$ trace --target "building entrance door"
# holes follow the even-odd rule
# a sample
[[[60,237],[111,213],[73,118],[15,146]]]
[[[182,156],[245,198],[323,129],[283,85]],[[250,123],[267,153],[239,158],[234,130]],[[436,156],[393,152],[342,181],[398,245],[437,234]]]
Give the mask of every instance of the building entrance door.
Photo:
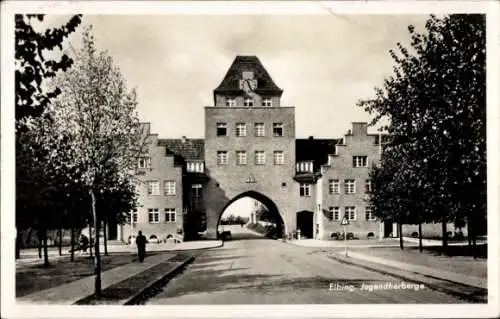
[[[391,220],[385,220],[384,223],[384,237],[389,237],[393,235],[393,221]]]
[[[297,230],[301,230],[301,236],[307,238],[313,238],[313,219],[314,213],[310,211],[300,211],[302,212],[297,212]]]

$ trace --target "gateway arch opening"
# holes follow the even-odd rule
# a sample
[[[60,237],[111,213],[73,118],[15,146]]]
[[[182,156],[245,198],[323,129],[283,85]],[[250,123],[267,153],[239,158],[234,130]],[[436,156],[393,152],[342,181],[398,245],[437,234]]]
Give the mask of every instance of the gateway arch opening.
[[[282,238],[284,229],[284,222],[275,204],[266,196],[256,192],[246,192],[232,199],[225,207],[220,215],[217,230],[217,234],[218,238],[226,240],[258,239],[271,238],[273,239]]]

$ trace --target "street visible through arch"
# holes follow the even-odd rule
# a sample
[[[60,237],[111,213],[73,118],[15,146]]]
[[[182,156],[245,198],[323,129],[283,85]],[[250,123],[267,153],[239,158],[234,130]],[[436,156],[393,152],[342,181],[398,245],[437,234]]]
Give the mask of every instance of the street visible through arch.
[[[218,237],[225,240],[232,239],[269,238],[281,238],[283,234],[284,224],[283,220],[276,206],[271,199],[261,193],[250,191],[241,194],[233,198],[226,206],[220,215],[217,229]]]

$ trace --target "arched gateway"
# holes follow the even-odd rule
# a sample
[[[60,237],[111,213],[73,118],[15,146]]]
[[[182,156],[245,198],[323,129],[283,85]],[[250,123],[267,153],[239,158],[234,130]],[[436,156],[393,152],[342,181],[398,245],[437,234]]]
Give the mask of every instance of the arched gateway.
[[[229,206],[240,199],[248,197],[255,200],[266,207],[268,211],[269,215],[274,221],[276,225],[276,233],[281,235],[285,229],[284,220],[280,213],[278,208],[272,199],[258,192],[254,191],[249,191],[240,194],[231,199],[223,208],[219,215],[218,224],[219,225],[223,214]]]
[[[225,208],[234,201],[245,196],[253,197],[275,211],[282,221],[284,230],[289,236],[300,229],[302,236],[326,239],[342,230],[340,221],[344,215],[350,219],[349,231],[364,237],[369,232],[378,232],[380,227],[367,204],[366,199],[370,188],[369,167],[379,159],[381,139],[379,135],[367,134],[367,123],[353,123],[351,130],[341,138],[329,139],[295,139],[295,108],[281,105],[282,89],[276,85],[257,57],[253,56],[237,56],[219,85],[214,91],[214,105],[204,107],[205,138],[191,139],[166,139],[152,133],[149,123],[144,125],[144,134],[148,135],[148,153],[138,159],[138,167],[144,172],[140,177],[143,185],[138,185],[139,205],[136,211],[132,213],[129,224],[119,226],[117,236],[124,241],[139,230],[150,237],[165,240],[173,237],[185,240],[196,239],[204,230],[210,239],[217,238],[217,228],[220,217]]]

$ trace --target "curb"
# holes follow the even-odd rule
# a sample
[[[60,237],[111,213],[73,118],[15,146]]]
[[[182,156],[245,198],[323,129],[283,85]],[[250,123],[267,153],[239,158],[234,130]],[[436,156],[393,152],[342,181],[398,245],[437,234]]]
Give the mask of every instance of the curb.
[[[413,273],[432,279],[450,283],[475,290],[475,292],[471,294],[463,293],[437,284],[422,282],[424,281],[413,278],[409,275],[403,275],[397,274],[378,268],[368,266],[355,261],[349,261],[343,258],[333,255],[328,255],[327,257],[339,262],[345,264],[380,273],[386,275],[413,282],[423,283],[431,289],[455,296],[470,302],[479,303],[488,303],[488,289],[480,288],[461,283],[420,273],[412,272]],[[391,266],[384,265],[377,263],[379,265],[391,268]],[[355,259],[354,257],[349,257]]]
[[[224,241],[220,241],[222,242],[217,246],[209,247],[195,248],[191,249],[177,250],[169,250],[174,252],[191,251],[209,250],[211,250],[210,249],[223,247],[224,245]]]
[[[138,305],[150,295],[152,291],[154,291],[165,284],[183,270],[186,266],[194,261],[195,257],[194,254],[183,261],[173,269],[166,273],[162,274],[153,280],[147,285],[141,289],[136,293],[123,302],[123,305]]]

